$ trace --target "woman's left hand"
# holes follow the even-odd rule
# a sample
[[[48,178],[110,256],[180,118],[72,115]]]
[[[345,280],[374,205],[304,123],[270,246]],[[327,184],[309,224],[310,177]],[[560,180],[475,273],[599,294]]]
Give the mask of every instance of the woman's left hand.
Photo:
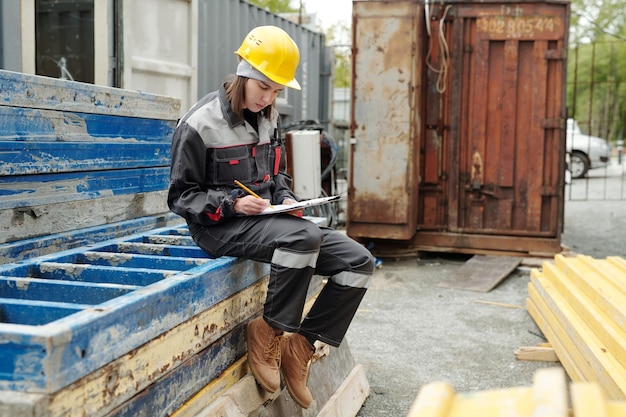
[[[302,208],[294,210],[293,210],[286,213],[297,217],[302,217],[303,215],[303,209]],[[283,204],[285,205],[297,203],[297,200],[290,198],[285,198],[282,203]]]

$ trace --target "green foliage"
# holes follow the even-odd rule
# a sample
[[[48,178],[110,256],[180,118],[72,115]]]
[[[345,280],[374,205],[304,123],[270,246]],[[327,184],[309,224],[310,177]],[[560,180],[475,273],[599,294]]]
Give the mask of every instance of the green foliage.
[[[335,61],[334,72],[334,87],[339,88],[345,88],[350,87],[351,81],[351,30],[349,26],[340,23],[336,23],[330,26],[326,32],[326,41],[327,45],[333,48]]]
[[[623,4],[623,0],[603,0],[599,1],[581,0],[573,0],[571,5],[570,38],[570,49],[568,55],[568,70],[567,101],[569,116],[585,123],[583,125],[589,126],[589,133],[614,141],[621,137],[626,123],[626,9]]]
[[[276,14],[281,13],[293,13],[298,11],[298,8],[290,7],[291,0],[247,0],[251,3],[269,11]]]

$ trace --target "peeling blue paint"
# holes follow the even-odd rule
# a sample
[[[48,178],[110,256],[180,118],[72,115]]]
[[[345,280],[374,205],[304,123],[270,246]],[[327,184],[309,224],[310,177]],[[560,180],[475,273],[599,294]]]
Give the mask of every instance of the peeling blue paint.
[[[19,263],[0,266],[0,314],[5,324],[0,323],[0,389],[48,393],[55,392],[132,350],[263,278],[269,273],[268,265],[228,257],[210,259],[194,244],[185,227],[174,226],[35,258]],[[34,278],[37,283],[7,303],[16,290],[6,290],[6,283],[21,278]],[[130,248],[153,241],[150,254],[140,254]],[[96,343],[106,332],[115,332],[115,344]],[[93,287],[72,301],[71,294],[80,285]],[[115,254],[128,254],[127,265],[119,265]],[[98,290],[107,284],[110,298],[103,301],[103,294]],[[51,296],[52,285],[62,289],[53,291],[67,294]],[[36,319],[23,312],[38,313]],[[196,258],[199,262],[187,262]]]

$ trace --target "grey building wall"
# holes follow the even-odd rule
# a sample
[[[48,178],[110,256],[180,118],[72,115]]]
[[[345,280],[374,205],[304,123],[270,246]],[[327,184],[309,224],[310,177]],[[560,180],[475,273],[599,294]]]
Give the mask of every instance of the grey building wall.
[[[20,1],[12,1],[2,0],[0,3],[0,68],[7,70],[21,72],[21,39],[20,22],[19,18],[20,14]]]
[[[300,49],[300,65],[296,76],[302,87],[302,91],[287,90],[287,104],[278,106],[285,122],[310,119],[315,119],[327,125],[329,117],[330,98],[331,60],[332,52],[325,45],[325,35],[312,31],[242,0],[199,0],[198,59],[198,98],[216,89],[229,74],[233,74],[236,68],[237,60],[234,53],[247,33],[253,28],[260,25],[273,25],[283,28],[294,40]]]

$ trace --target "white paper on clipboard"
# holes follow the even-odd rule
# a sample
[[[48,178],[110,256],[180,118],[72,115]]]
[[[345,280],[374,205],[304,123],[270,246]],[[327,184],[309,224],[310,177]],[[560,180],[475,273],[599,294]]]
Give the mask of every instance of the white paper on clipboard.
[[[319,205],[338,200],[340,199],[340,196],[331,196],[327,197],[323,197],[301,201],[296,203],[290,204],[273,205],[267,208],[262,212],[258,215],[264,215],[288,212],[290,211]]]

